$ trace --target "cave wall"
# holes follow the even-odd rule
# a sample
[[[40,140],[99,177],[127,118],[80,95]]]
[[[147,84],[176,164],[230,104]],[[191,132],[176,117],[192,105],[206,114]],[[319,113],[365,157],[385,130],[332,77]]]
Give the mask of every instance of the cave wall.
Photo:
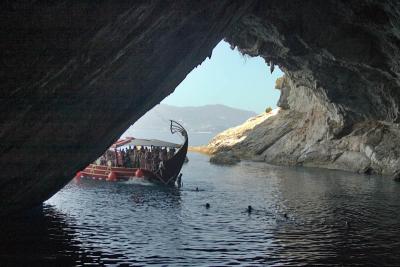
[[[277,65],[297,81],[301,81],[312,89],[332,109],[332,113],[336,113],[343,117],[341,124],[345,127],[352,124],[356,121],[367,119],[375,119],[393,122],[399,122],[399,106],[400,100],[398,79],[400,50],[399,1],[291,1],[290,4],[279,1],[261,2],[251,14],[247,14],[232,30],[226,39],[240,48],[242,52],[254,56],[259,55],[263,57],[267,63]]]
[[[226,141],[222,140],[223,133],[210,143],[209,148],[214,153],[230,150],[238,157],[261,160],[271,163],[285,165],[298,165],[339,169],[365,173],[376,173],[388,175],[398,175],[400,168],[400,151],[399,112],[400,96],[399,83],[400,29],[399,20],[400,2],[390,1],[295,1],[284,3],[280,1],[259,2],[255,8],[232,27],[226,37],[233,47],[237,46],[242,53],[252,56],[262,56],[273,71],[276,64],[285,72],[285,77],[280,82],[281,98],[278,104],[282,109],[278,115],[265,121],[248,133],[230,134]],[[241,138],[240,143],[232,140]]]
[[[72,179],[75,173],[83,168],[106,150],[125,129],[174,90],[190,71],[203,61],[222,38],[225,30],[251,6],[254,2],[218,1],[123,1],[107,0],[102,2],[86,1],[7,1],[1,5],[0,18],[2,26],[0,48],[2,60],[0,102],[0,161],[1,167],[0,190],[0,214],[36,205],[50,197]]]
[[[99,2],[87,1],[29,1],[19,0],[0,3],[1,36],[0,145],[1,176],[0,181],[0,213],[4,214],[38,204],[59,190],[81,169],[103,152],[131,124],[152,107],[173,91],[189,72],[211,54],[213,48],[223,37],[246,54],[253,56],[261,55],[271,67],[278,65],[287,75],[288,92],[287,109],[282,111],[268,135],[277,137],[266,141],[255,154],[266,161],[281,164],[314,163],[311,157],[302,158],[310,148],[325,143],[340,142],[354,133],[355,126],[371,120],[371,125],[388,125],[392,134],[399,119],[399,22],[400,4],[396,1],[293,0],[249,1],[222,0],[218,1],[133,1],[107,0]],[[382,152],[385,157],[392,152],[390,159],[396,159],[396,151]],[[294,133],[305,138],[289,142]],[[397,144],[398,140],[395,133],[390,140]],[[279,118],[286,118],[288,123],[280,123]],[[256,131],[265,132],[266,126]]]

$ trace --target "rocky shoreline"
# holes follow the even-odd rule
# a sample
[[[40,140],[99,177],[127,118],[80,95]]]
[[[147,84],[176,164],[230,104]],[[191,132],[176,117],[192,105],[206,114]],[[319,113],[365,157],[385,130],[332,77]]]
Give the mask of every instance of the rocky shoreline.
[[[223,158],[233,157],[240,159],[262,161],[272,164],[291,166],[302,166],[344,170],[359,173],[389,175],[395,177],[399,176],[400,162],[400,148],[395,145],[400,139],[400,124],[374,120],[367,120],[353,124],[346,135],[336,136],[332,134],[332,126],[325,116],[323,106],[319,106],[317,102],[307,104],[314,104],[314,109],[308,112],[298,108],[303,107],[308,103],[299,104],[299,100],[303,99],[307,92],[306,88],[293,90],[292,83],[286,75],[276,86],[283,91],[279,103],[281,107],[269,113],[264,113],[250,119],[243,124],[225,131],[213,138],[207,146],[191,149],[200,152],[211,154],[211,160],[215,162],[215,158],[220,158],[222,153]]]

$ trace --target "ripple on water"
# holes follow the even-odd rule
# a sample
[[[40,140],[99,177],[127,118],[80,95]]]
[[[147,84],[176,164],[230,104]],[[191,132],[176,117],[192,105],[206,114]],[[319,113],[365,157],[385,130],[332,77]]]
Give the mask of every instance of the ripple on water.
[[[203,155],[189,154],[190,160],[183,170],[184,186],[183,190],[163,188],[138,179],[127,182],[116,183],[82,180],[78,183],[72,182],[48,201],[42,211],[17,220],[2,222],[0,255],[3,263],[28,264],[62,263],[69,265],[99,264],[140,266],[145,265],[196,266],[271,265],[313,265],[318,264],[331,266],[354,265],[398,265],[400,258],[397,252],[400,247],[400,186],[385,178],[377,177],[368,177],[341,172],[312,169],[274,167],[258,163],[244,162],[236,166],[227,168],[210,165]],[[246,209],[249,204],[254,208],[250,215]],[[204,203],[210,203],[211,207],[207,210]]]

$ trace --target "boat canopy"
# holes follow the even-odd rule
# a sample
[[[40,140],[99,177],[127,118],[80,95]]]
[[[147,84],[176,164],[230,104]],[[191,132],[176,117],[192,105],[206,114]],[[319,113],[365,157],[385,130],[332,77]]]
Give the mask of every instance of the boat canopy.
[[[111,146],[111,148],[115,148],[131,146],[147,146],[166,147],[175,148],[179,148],[183,145],[170,142],[154,139],[139,139],[131,137],[127,137],[126,139],[120,140]]]

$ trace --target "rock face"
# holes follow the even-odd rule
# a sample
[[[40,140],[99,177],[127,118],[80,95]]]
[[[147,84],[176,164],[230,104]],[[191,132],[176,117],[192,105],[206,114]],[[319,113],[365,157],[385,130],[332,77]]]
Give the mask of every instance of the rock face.
[[[362,172],[392,175],[400,169],[400,155],[399,106],[400,102],[399,77],[399,24],[399,3],[369,3],[358,1],[343,2],[339,1],[318,1],[294,2],[286,6],[277,1],[263,2],[250,14],[246,15],[226,37],[233,46],[237,45],[243,53],[262,56],[271,67],[278,65],[285,73],[285,77],[277,83],[282,93],[278,104],[282,109],[277,115],[259,123],[252,131],[239,134],[237,138],[222,141],[224,133],[210,142],[209,149],[214,152],[230,150],[241,157],[261,160],[276,164],[313,166]]]
[[[309,124],[307,120],[307,114],[291,110],[277,109],[275,114],[262,114],[249,120],[242,125],[227,130],[216,136],[203,151],[207,151],[218,158],[220,154],[229,153],[243,159],[261,161],[281,165],[297,165],[345,170],[355,172],[371,174],[373,173],[397,176],[400,162],[400,150],[398,146],[392,146],[400,140],[400,125],[379,121],[368,121],[354,125],[352,131],[347,135],[339,139],[322,139],[317,125]]]
[[[32,1],[7,1],[1,4],[1,40],[0,141],[1,174],[0,185],[0,213],[4,214],[38,204],[52,195],[69,181],[75,173],[97,157],[130,125],[148,110],[173,91],[191,70],[211,54],[212,49],[223,37],[246,54],[262,56],[272,69],[277,64],[286,74],[281,102],[283,109],[273,120],[276,126],[265,138],[265,144],[255,153],[270,163],[327,166],[332,163],[339,168],[354,168],[353,159],[360,163],[355,169],[389,174],[398,163],[398,125],[400,118],[399,62],[400,52],[400,1],[293,0],[251,1],[116,1],[107,0],[99,2],[74,1],[54,2]],[[268,128],[266,121],[260,124]]]
[[[230,152],[223,151],[223,152],[218,153],[210,157],[210,162],[214,164],[221,165],[234,165],[241,161],[240,160],[236,155]]]

